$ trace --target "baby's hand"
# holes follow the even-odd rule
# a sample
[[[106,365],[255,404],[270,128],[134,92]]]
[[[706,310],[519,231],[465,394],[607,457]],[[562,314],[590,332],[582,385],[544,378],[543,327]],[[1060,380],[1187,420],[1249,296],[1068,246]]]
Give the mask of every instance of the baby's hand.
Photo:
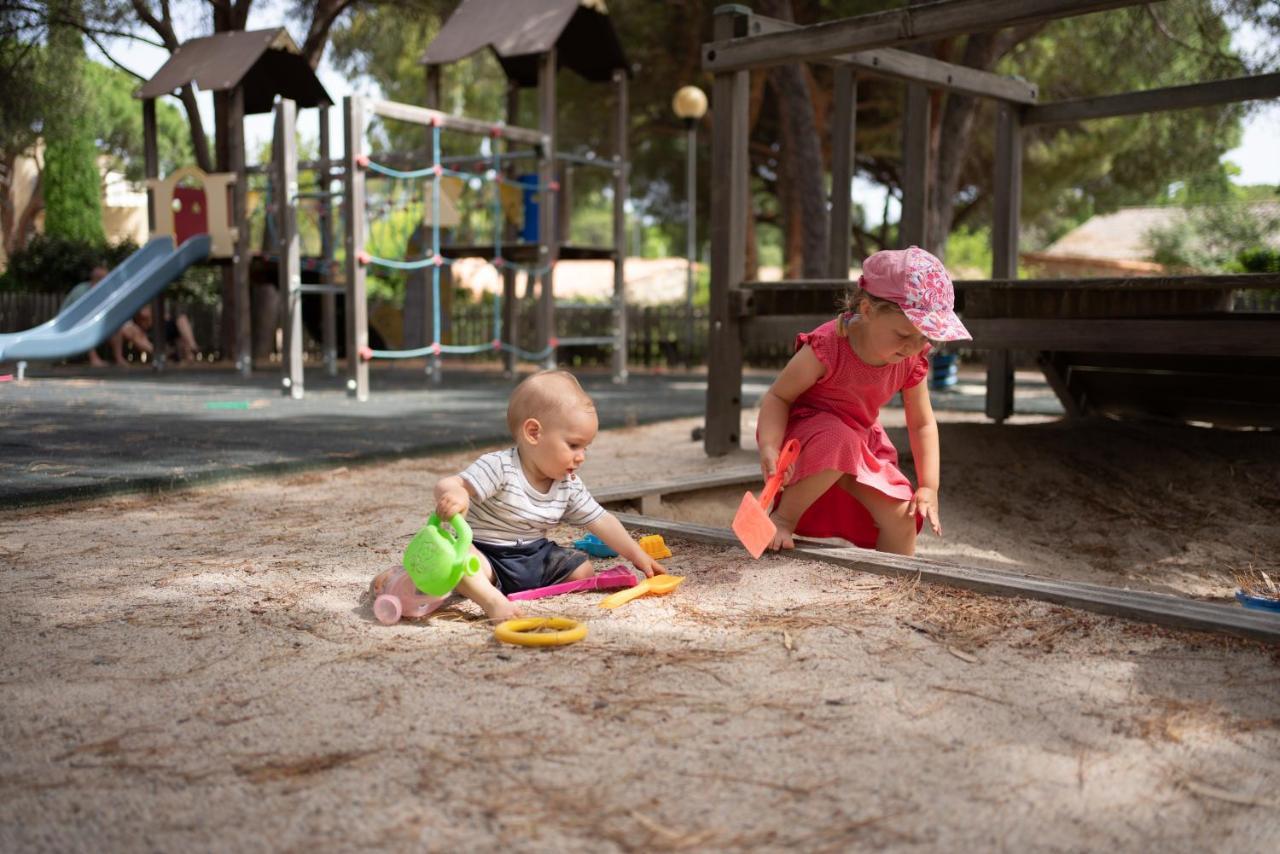
[[[666,574],[665,568],[650,556],[643,553],[632,561],[636,568],[643,572],[646,578],[651,577],[656,574]]]
[[[436,512],[441,519],[447,521],[457,515],[465,515],[469,508],[469,497],[465,490],[449,490],[442,493],[437,497]]]
[[[917,512],[925,517],[936,536],[942,536],[942,530],[939,519],[938,510],[938,501],[936,491],[930,488],[919,488],[914,494],[908,505],[908,511],[913,517]]]

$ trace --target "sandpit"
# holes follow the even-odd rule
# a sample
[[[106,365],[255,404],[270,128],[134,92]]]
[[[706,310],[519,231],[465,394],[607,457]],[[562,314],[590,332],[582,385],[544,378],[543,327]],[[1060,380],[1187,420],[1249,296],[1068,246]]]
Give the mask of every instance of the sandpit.
[[[550,651],[501,646],[469,604],[424,622],[381,627],[362,596],[371,576],[390,565],[427,514],[431,483],[470,461],[472,452],[229,484],[199,490],[10,513],[1,523],[0,849],[34,850],[381,848],[392,850],[770,850],[1156,847],[1257,852],[1280,845],[1280,664],[1274,648],[1212,636],[1173,632],[1025,600],[997,599],[775,555],[754,563],[742,552],[676,541],[669,567],[689,578],[678,593],[602,613],[597,593],[529,603],[528,612],[586,621],[586,641]],[[1023,419],[1001,428],[953,415],[942,426],[944,540],[922,539],[923,555],[1219,600],[1231,592],[1230,569],[1280,554],[1280,445],[1275,436],[1143,425]],[[693,419],[601,434],[582,476],[591,487],[747,463],[751,452],[709,461],[689,438]],[[694,522],[718,505],[706,495],[665,509]]]

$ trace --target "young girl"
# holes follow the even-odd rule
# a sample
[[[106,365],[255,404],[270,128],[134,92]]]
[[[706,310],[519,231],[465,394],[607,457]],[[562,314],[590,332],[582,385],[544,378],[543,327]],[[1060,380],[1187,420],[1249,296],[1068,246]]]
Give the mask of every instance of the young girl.
[[[797,337],[797,351],[762,401],[757,433],[762,470],[767,478],[775,472],[781,446],[793,437],[801,443],[801,451],[771,516],[778,529],[771,548],[794,548],[793,534],[844,538],[858,546],[907,555],[914,554],[916,536],[926,518],[936,535],[942,535],[938,515],[939,457],[938,433],[927,390],[929,341],[969,340],[970,336],[954,312],[953,285],[940,260],[914,245],[908,249],[881,251],[866,259],[859,285],[839,317]],[[897,467],[897,454],[878,418],[880,407],[901,390],[919,487],[915,490]]]

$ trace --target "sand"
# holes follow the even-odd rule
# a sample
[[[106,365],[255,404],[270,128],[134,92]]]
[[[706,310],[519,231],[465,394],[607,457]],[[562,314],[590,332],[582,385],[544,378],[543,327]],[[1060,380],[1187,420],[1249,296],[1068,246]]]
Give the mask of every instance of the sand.
[[[275,479],[246,480],[193,491],[8,513],[0,525],[0,850],[521,850],[1134,849],[1260,851],[1280,846],[1280,657],[1258,644],[1166,630],[1029,601],[995,599],[773,555],[755,563],[740,552],[674,541],[670,569],[689,577],[678,593],[603,613],[596,593],[530,603],[529,611],[587,620],[587,640],[555,651],[501,646],[470,604],[417,624],[377,625],[362,594],[373,575],[390,565],[427,514],[431,483],[470,461],[471,452]],[[923,538],[921,553],[994,566],[1213,598],[1230,594],[1232,566],[1273,566],[1280,543],[1280,445],[1274,435],[1025,418],[1003,428],[952,415],[944,425],[943,540]],[[710,461],[689,438],[693,420],[602,433],[582,476],[598,486],[752,461],[750,452]],[[668,511],[700,522],[721,512],[702,499],[669,505]]]

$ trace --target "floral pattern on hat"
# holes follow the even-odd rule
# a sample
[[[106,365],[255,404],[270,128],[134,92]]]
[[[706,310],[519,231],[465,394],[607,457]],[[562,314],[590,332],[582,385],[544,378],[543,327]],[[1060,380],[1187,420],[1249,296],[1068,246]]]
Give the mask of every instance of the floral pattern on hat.
[[[954,312],[954,287],[945,266],[932,254],[914,245],[904,250],[889,250],[872,255],[865,263],[862,284],[871,294],[895,301],[915,327],[929,339],[936,341],[968,340],[972,337]]]

